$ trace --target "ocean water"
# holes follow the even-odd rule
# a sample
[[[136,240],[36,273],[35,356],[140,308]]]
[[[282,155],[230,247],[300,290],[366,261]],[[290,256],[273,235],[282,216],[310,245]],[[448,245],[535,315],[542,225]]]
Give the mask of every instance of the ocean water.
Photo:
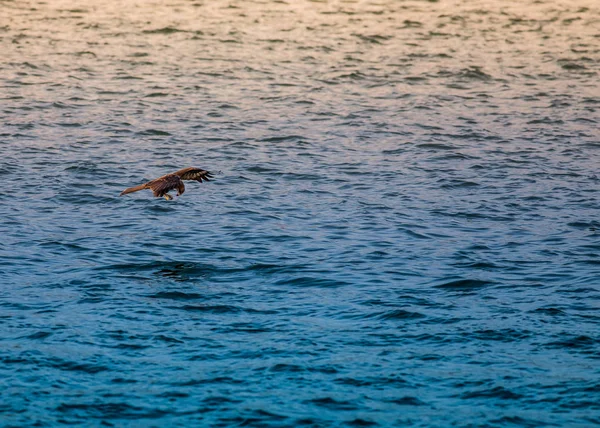
[[[600,5],[593,0],[285,1],[6,0],[0,2],[0,374],[0,426],[249,426],[588,427],[600,424]],[[146,191],[119,197],[120,190],[187,166],[196,166],[216,172],[212,183],[188,183],[184,196],[168,202]]]

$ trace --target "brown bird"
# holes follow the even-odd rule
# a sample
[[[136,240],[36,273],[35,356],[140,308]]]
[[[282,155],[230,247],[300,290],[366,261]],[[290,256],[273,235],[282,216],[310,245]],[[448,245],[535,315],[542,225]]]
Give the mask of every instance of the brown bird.
[[[183,180],[191,180],[200,182],[207,181],[213,177],[210,172],[199,168],[192,167],[188,167],[173,173],[168,174],[140,185],[128,188],[121,192],[120,196],[146,189],[152,190],[155,197],[165,197],[166,200],[172,200],[173,198],[168,192],[177,189],[177,197],[183,194],[185,190]]]

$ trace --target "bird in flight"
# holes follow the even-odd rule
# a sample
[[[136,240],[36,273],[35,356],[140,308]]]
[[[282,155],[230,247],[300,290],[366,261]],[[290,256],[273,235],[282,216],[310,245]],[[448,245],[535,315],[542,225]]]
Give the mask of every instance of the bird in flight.
[[[177,189],[177,196],[181,195],[185,192],[184,180],[189,180],[201,182],[206,181],[213,177],[210,172],[199,168],[192,167],[188,167],[173,173],[168,174],[140,185],[128,188],[121,192],[120,196],[146,189],[151,189],[155,197],[163,197],[167,200],[172,200],[173,198],[168,192]]]

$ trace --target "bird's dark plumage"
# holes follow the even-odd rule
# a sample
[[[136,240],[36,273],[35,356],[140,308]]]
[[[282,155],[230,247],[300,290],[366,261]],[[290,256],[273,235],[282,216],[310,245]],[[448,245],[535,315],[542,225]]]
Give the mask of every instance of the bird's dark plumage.
[[[173,190],[178,190],[177,197],[183,194],[185,190],[183,180],[191,180],[200,182],[207,181],[212,177],[211,172],[198,168],[192,167],[188,167],[173,173],[168,174],[143,184],[125,189],[119,196],[147,189],[151,189],[155,197],[165,197],[168,201],[173,198],[167,193]]]

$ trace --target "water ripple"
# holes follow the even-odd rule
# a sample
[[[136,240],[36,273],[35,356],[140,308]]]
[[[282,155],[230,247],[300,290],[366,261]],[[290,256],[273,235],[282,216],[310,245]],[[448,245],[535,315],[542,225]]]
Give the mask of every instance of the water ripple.
[[[140,3],[84,0],[75,7],[52,2],[4,2],[0,33],[3,61],[0,67],[0,173],[4,189],[0,194],[0,377],[4,391],[0,412],[5,426],[105,425],[212,426],[547,426],[586,427],[600,424],[598,379],[600,277],[598,95],[600,9],[592,1],[498,2],[412,2],[238,1]],[[187,183],[184,196],[168,202],[144,192],[118,197],[124,189],[189,165],[221,172],[209,183]]]

